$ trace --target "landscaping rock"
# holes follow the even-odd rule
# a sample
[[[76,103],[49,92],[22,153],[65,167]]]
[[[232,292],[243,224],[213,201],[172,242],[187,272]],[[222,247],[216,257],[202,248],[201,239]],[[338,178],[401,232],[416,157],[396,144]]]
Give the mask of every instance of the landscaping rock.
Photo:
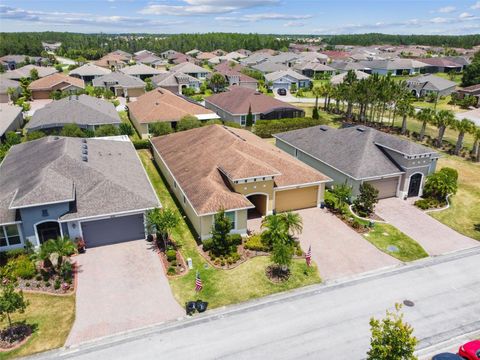
[[[58,266],[60,259],[59,259],[60,257],[58,253],[52,253],[51,255],[50,253],[49,259],[51,263],[54,268],[58,267]]]

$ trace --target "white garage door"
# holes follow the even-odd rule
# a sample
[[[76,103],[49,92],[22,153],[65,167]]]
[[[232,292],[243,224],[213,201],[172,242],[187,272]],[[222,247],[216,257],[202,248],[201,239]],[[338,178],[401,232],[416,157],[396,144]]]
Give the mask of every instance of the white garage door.
[[[107,219],[82,222],[82,229],[83,237],[86,243],[87,248],[135,240],[145,239],[144,221],[143,214],[135,214],[137,215],[124,216]]]
[[[399,178],[397,177],[393,177],[395,178],[390,178],[378,180],[369,181],[367,182],[377,189],[379,192],[378,198],[380,199],[392,197],[395,197],[398,185]]]

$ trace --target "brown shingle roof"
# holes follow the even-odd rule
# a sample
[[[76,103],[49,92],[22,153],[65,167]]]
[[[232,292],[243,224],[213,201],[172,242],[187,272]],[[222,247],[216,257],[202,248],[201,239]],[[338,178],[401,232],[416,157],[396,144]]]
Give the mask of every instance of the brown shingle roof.
[[[284,109],[287,108],[301,111],[301,109],[287,103],[248,88],[242,87],[232,87],[229,91],[213,95],[205,99],[206,102],[214,105],[232,114],[247,114],[250,106],[253,114],[271,112],[274,109],[280,108]]]
[[[132,102],[127,105],[130,113],[135,119],[141,123],[150,123],[162,121],[178,121],[183,117],[187,115],[191,115],[195,116],[200,115],[212,115],[212,117],[217,117],[214,112],[187,100],[165,89],[157,88],[138,97],[136,101]]]
[[[221,208],[227,210],[251,207],[252,205],[245,196],[233,191],[230,187],[226,175],[231,179],[236,179],[274,175],[275,187],[295,186],[303,184],[330,181],[328,177],[306,165],[246,130],[231,128],[219,125],[212,125],[151,139],[152,144],[172,173],[176,181],[199,216],[216,212]]]
[[[54,74],[38,79],[32,82],[29,86],[31,90],[46,90],[51,89],[58,84],[63,83],[72,85],[81,88],[86,88],[83,80],[70,76],[60,73],[54,73]]]
[[[420,61],[424,63],[432,66],[447,67],[455,67],[453,68],[461,67],[461,65],[450,60],[441,58],[422,58],[417,60]]]

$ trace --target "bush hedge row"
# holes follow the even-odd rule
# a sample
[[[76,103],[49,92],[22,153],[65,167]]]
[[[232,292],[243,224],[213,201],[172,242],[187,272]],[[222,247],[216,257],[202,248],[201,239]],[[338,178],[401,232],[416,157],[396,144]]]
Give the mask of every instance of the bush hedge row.
[[[257,121],[255,125],[253,130],[256,135],[263,138],[270,138],[274,134],[299,129],[320,125],[323,125],[327,123],[327,120],[323,119],[301,118],[286,118],[288,119],[268,120],[261,120]]]

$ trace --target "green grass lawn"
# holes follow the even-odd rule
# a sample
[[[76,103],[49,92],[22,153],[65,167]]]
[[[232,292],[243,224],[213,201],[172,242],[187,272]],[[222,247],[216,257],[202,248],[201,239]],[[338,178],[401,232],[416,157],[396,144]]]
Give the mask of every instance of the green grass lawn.
[[[126,123],[131,125],[134,131],[133,135],[130,136],[130,139],[134,141],[136,140],[140,140],[141,139],[136,129],[130,120],[126,111],[118,111],[120,118],[123,123]]]
[[[8,359],[16,357],[23,356],[56,348],[63,346],[73,324],[75,316],[75,296],[58,296],[42,294],[25,293],[25,297],[30,303],[24,314],[16,314],[12,317],[14,321],[25,321],[29,324],[36,326],[36,329],[26,344],[13,351],[0,353],[0,359]],[[2,329],[6,324],[6,320],[1,323]]]
[[[436,108],[437,111],[442,110],[449,110],[458,113],[466,111],[467,110],[463,109],[459,106],[457,106],[449,104],[450,100],[451,100],[451,96],[447,96],[445,97],[439,98],[437,103]],[[422,101],[416,101],[412,103],[413,106],[419,108],[429,108],[433,109],[435,108],[435,104],[434,102]]]
[[[451,208],[442,211],[429,213],[429,215],[457,231],[472,238],[480,241],[480,163],[473,163],[462,158],[454,156],[444,155],[438,162],[437,170],[443,167],[450,167],[455,169],[459,172],[458,185],[458,190],[456,194],[450,198]]]
[[[318,86],[316,87],[320,87],[324,84],[329,82],[329,80],[313,80],[313,87]],[[304,94],[303,98],[315,98],[315,97],[311,91],[304,91],[303,94]]]
[[[306,268],[304,260],[294,260],[291,267],[292,275],[289,280],[281,284],[272,284],[265,275],[265,267],[270,264],[268,257],[258,257],[250,260],[231,270],[220,270],[209,266],[205,268],[207,263],[197,250],[197,245],[187,223],[187,218],[180,212],[179,208],[151,159],[151,153],[147,150],[140,150],[139,154],[149,177],[157,193],[164,208],[170,208],[182,216],[182,220],[172,232],[172,236],[181,247],[182,255],[186,258],[192,258],[194,270],[182,277],[169,280],[174,296],[182,306],[186,301],[201,297],[203,301],[208,301],[211,308],[235,303],[274,293],[321,282],[316,267],[312,267],[307,275],[303,273]],[[205,288],[198,297],[194,291],[195,273],[197,269],[200,273]]]

